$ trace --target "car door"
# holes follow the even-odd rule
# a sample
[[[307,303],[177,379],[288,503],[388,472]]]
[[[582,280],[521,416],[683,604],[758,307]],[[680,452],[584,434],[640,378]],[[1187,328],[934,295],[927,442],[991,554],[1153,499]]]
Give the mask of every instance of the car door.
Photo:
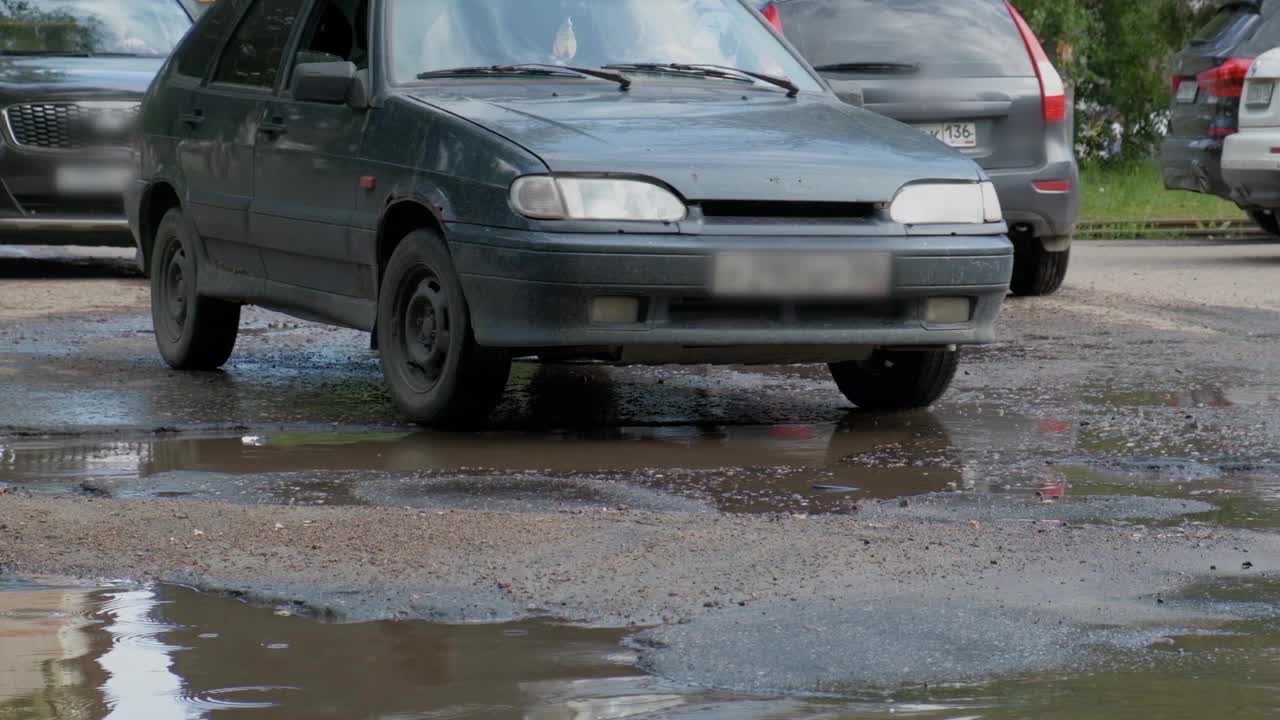
[[[201,231],[211,260],[217,262],[219,256],[244,261],[244,268],[230,268],[263,277],[268,277],[260,248],[254,241],[249,220],[254,191],[254,148],[259,136],[259,125],[276,85],[286,51],[305,0],[249,0],[249,5],[227,43],[208,84],[198,96],[201,103],[192,108],[191,120],[209,128],[210,147],[208,172],[214,180],[206,196],[197,200],[207,207],[202,213],[211,219]]]
[[[247,206],[252,180],[247,170],[251,158],[235,145],[238,131],[260,98],[229,88],[207,84],[231,33],[242,17],[249,0],[223,0],[217,9],[194,29],[177,55],[173,84],[183,94],[176,126],[178,137],[176,155],[184,189],[186,211],[202,241],[206,258],[220,268],[251,277],[265,277],[259,253],[247,241]]]
[[[368,111],[345,103],[335,104],[297,100],[287,87],[266,104],[255,151],[255,195],[251,216],[252,233],[262,252],[270,281],[365,302],[375,300],[376,268],[372,267],[374,232],[354,227],[353,217],[359,195],[368,191],[360,186],[375,181],[364,168],[360,156]],[[288,68],[307,62],[354,62],[358,67],[366,63],[368,39],[368,0],[315,0]],[[348,323],[361,324],[339,312],[324,314]]]

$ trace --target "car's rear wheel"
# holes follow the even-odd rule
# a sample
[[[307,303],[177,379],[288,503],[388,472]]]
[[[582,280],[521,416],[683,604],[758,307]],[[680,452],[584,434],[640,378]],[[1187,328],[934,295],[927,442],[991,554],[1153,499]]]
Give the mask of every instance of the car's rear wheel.
[[[960,354],[955,350],[896,351],[877,349],[865,360],[834,363],[829,366],[832,375],[841,391],[850,402],[862,409],[873,411],[892,411],[925,408],[936,402],[948,389],[957,371]]]
[[[461,285],[443,240],[436,233],[419,229],[403,239],[392,255],[383,278],[378,310],[378,341],[384,374],[395,404],[412,422],[441,427],[466,427],[484,422],[501,400],[511,368],[509,352],[477,345]]]
[[[1052,294],[1061,288],[1068,270],[1070,257],[1070,248],[1060,251],[1050,251],[1045,249],[1045,240],[1032,237],[1015,241],[1015,251],[1013,275],[1011,281],[1011,290],[1014,294],[1022,296],[1042,296]]]
[[[1280,237],[1280,219],[1273,210],[1253,209],[1248,211],[1249,217],[1257,226],[1265,232],[1274,237]]]
[[[180,209],[174,208],[165,215],[157,229],[151,257],[150,279],[151,287],[151,305],[156,342],[162,357],[173,368],[183,370],[213,370],[219,368],[229,359],[237,339],[240,317],[240,304],[199,296],[198,291],[198,258],[187,235],[184,217]]]

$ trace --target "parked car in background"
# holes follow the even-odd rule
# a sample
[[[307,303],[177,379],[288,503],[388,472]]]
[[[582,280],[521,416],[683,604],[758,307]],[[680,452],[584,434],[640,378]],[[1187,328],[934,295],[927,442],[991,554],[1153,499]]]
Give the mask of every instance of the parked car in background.
[[[26,0],[0,3],[0,111],[4,115],[0,164],[0,244],[132,244],[122,202],[122,193],[133,171],[129,161],[140,100],[167,56],[191,26],[191,17],[178,0]]]
[[[1067,272],[1071,240],[1079,214],[1079,172],[1074,152],[1071,104],[1061,79],[1025,21],[1005,0],[776,0],[785,35],[825,77],[837,94],[860,99],[866,108],[916,127],[980,164],[995,183],[1015,247],[1014,293],[1041,296],[1058,290]]]
[[[1275,223],[1275,212],[1280,209],[1280,127],[1280,100],[1277,96],[1277,85],[1280,81],[1280,49],[1273,49],[1260,55],[1251,67],[1243,87],[1238,132],[1225,138],[1222,166],[1223,177],[1233,200]],[[1268,21],[1259,32],[1269,32],[1271,23],[1280,25],[1280,14]]]
[[[140,178],[128,192],[127,209],[151,278],[155,335],[162,357],[176,369],[219,368],[234,351],[241,305],[250,303],[376,333],[390,395],[409,419],[437,425],[469,424],[487,417],[504,393],[512,357],[636,364],[824,362],[849,400],[868,411],[923,407],[941,397],[956,372],[959,346],[991,341],[1014,261],[995,189],[975,162],[894,121],[842,103],[744,0],[433,0],[219,0],[198,23],[144,102]]]
[[[1223,176],[1222,158],[1225,139],[1236,133],[1240,126],[1240,105],[1247,72],[1256,56],[1280,44],[1280,26],[1271,21],[1280,9],[1280,0],[1239,0],[1223,3],[1207,23],[1172,61],[1170,124],[1168,134],[1161,144],[1160,158],[1165,188],[1205,193],[1237,201]],[[1272,212],[1244,203],[1243,207],[1257,224],[1269,233],[1280,235],[1280,226]]]

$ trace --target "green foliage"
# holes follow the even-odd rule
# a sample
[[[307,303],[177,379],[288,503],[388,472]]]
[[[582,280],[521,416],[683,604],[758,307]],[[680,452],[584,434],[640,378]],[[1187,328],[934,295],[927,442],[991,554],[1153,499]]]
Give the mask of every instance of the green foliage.
[[[1213,3],[1190,0],[1014,0],[1075,92],[1077,103],[1077,131],[1083,155],[1093,156],[1108,139],[1110,122],[1117,121],[1125,128],[1124,160],[1149,157],[1160,136],[1163,114],[1169,103],[1168,69],[1170,56],[1180,50],[1213,11]]]

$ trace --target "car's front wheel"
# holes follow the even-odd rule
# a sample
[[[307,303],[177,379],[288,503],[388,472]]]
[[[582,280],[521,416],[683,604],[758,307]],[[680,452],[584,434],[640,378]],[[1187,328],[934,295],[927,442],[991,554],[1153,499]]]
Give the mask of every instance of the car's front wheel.
[[[1043,296],[1052,294],[1061,288],[1068,270],[1070,258],[1070,248],[1059,251],[1052,251],[1045,249],[1045,240],[1041,238],[1027,238],[1015,242],[1015,253],[1013,274],[1010,289],[1014,294],[1022,296]]]
[[[158,226],[151,256],[150,278],[152,315],[157,346],[164,360],[173,368],[183,370],[213,370],[222,366],[230,357],[237,339],[240,317],[240,304],[199,296],[198,291],[198,257],[187,237],[184,217],[180,209],[174,208],[167,212]]]
[[[943,350],[897,351],[877,349],[865,360],[834,363],[829,366],[832,375],[841,391],[850,402],[862,409],[872,411],[893,411],[925,408],[936,402],[948,389],[957,371],[959,355],[957,350]]]
[[[440,427],[469,426],[485,421],[500,401],[511,369],[510,355],[505,351],[476,344],[464,295],[446,245],[436,233],[419,229],[403,239],[394,252],[385,271],[379,298],[377,329],[383,371],[395,404],[412,422]]]

